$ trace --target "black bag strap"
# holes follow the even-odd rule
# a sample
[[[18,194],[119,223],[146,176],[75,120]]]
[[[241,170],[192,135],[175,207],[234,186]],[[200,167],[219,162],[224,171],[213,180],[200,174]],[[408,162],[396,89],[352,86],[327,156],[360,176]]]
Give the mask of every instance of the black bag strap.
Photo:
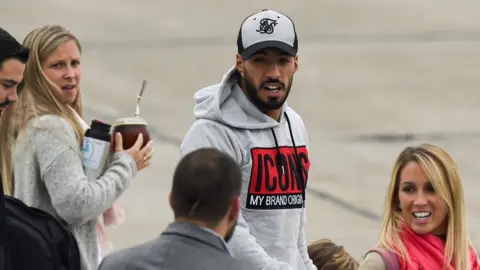
[[[6,209],[5,202],[5,198],[3,186],[3,181],[0,173],[0,230],[0,265],[1,269],[9,270],[11,269],[11,265],[10,258],[8,250],[7,231]]]

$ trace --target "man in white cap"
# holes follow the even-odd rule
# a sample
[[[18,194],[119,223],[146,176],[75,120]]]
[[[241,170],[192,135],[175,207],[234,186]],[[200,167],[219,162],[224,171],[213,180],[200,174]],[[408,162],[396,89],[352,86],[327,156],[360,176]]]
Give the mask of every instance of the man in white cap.
[[[180,150],[182,156],[202,147],[214,147],[232,156],[241,165],[243,185],[241,195],[241,210],[235,232],[229,244],[234,257],[251,265],[251,270],[311,270],[316,268],[308,256],[305,235],[306,216],[305,211],[305,192],[310,162],[307,147],[308,142],[307,133],[301,118],[286,102],[291,88],[294,74],[298,68],[298,39],[293,21],[285,15],[271,10],[265,10],[247,17],[241,25],[237,41],[238,52],[235,65],[224,76],[221,82],[198,91],[195,95],[196,103],[194,111],[195,121],[186,134]]]

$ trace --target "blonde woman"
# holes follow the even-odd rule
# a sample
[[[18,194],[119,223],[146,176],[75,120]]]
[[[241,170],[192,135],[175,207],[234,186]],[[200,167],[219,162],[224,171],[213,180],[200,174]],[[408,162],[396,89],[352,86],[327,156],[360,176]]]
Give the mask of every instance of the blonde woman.
[[[98,255],[97,218],[109,208],[127,188],[138,171],[148,166],[152,155],[152,141],[140,150],[143,140],[140,135],[134,147],[127,150],[122,149],[121,135],[116,134],[117,141],[112,161],[104,174],[99,179],[87,179],[82,166],[80,147],[84,132],[81,121],[82,110],[80,85],[81,79],[80,44],[77,38],[61,26],[44,26],[29,33],[24,41],[24,45],[30,49],[30,57],[26,66],[22,93],[14,106],[9,106],[2,116],[0,131],[0,144],[7,145],[8,153],[2,153],[0,160],[5,190],[29,205],[46,211],[66,221],[77,240],[81,256],[82,269],[93,270],[98,268]],[[9,135],[5,130],[14,132]],[[10,170],[13,164],[14,171]]]
[[[455,269],[459,270],[474,269],[480,269],[477,253],[473,248],[469,238],[466,223],[463,189],[457,167],[453,159],[443,150],[436,146],[428,144],[423,144],[416,147],[408,147],[401,152],[395,164],[387,194],[382,228],[379,241],[377,245],[379,252],[368,252],[358,269],[379,270],[399,269],[393,267],[387,268],[387,261],[392,258],[391,265],[396,264],[403,270],[418,269]]]

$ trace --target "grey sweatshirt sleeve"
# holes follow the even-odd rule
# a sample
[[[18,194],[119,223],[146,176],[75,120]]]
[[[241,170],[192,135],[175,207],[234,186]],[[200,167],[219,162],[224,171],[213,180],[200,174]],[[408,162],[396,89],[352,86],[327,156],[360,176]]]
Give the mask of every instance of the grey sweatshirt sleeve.
[[[205,147],[214,147],[230,155],[238,161],[242,159],[242,147],[235,134],[228,128],[215,122],[207,120],[197,120],[188,131],[181,146],[180,153],[183,156],[194,150]],[[261,246],[257,243],[255,238],[250,233],[248,225],[242,216],[240,210],[237,224],[233,237],[229,242],[229,246],[233,251],[235,258],[249,265],[251,270],[294,270],[288,264],[278,261],[270,257]]]
[[[306,218],[306,210],[305,208],[303,212],[302,210],[302,216],[299,235],[298,242],[298,248],[301,255],[301,257],[304,263],[305,263],[306,269],[311,270],[317,270],[317,268],[313,263],[308,254],[308,250],[307,248],[305,232]]]
[[[302,216],[301,220],[299,236],[298,241],[298,248],[302,259],[305,264],[307,270],[317,270],[317,268],[312,261],[309,256],[307,247],[305,229],[307,222],[306,214],[307,210],[305,205],[305,207],[302,212]],[[309,142],[308,137],[303,121],[299,120],[301,121],[299,121],[304,131],[303,133],[305,137],[304,140],[305,140],[305,144],[308,148]]]
[[[31,138],[35,147],[35,152],[42,179],[51,198],[52,205],[60,216],[69,224],[78,225],[96,218],[112,205],[128,186],[137,171],[134,159],[128,154],[124,152],[114,154],[110,166],[102,176],[94,181],[88,180],[84,172],[80,152],[80,146],[76,139],[72,126],[64,118],[53,116],[42,117],[32,129]]]

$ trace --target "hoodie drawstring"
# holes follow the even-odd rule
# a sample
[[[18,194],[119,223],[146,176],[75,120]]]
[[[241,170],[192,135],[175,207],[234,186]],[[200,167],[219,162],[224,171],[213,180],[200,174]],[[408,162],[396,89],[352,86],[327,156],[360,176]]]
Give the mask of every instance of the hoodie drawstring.
[[[273,128],[270,128],[271,131],[274,139],[277,152],[276,158],[276,162],[277,166],[280,165],[282,170],[282,174],[285,174],[284,164],[283,163],[283,159],[281,157],[280,152],[281,154],[280,150],[276,136],[274,131]]]
[[[302,187],[302,197],[303,201],[302,204],[304,207],[305,203],[305,193],[306,189],[305,180],[303,177],[303,173],[301,169],[299,157],[292,130],[290,121],[288,116],[286,112],[284,112],[284,115],[286,119],[288,125],[290,137],[291,138],[294,150],[294,155],[295,167],[297,171],[297,175],[301,178]],[[284,175],[285,173],[285,165],[281,156],[280,148],[278,144],[278,141],[273,128],[270,128],[271,131],[274,139],[277,152],[276,160],[278,165],[276,166],[281,166],[282,172]]]

